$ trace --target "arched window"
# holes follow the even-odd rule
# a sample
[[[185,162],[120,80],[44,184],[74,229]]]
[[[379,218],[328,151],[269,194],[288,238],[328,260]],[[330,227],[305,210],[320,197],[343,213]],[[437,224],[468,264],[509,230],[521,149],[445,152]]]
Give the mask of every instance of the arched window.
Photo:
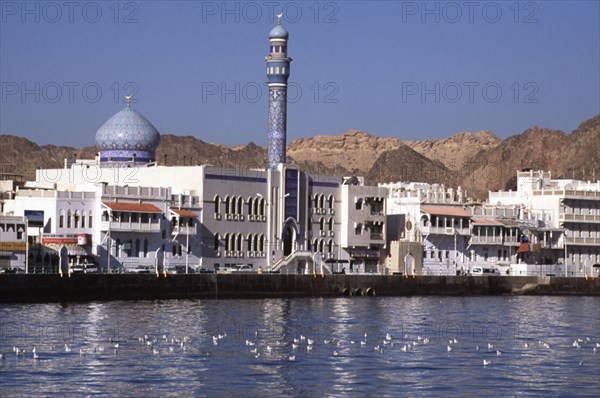
[[[148,256],[148,239],[144,239],[143,250],[143,254],[144,258],[147,258]]]
[[[230,234],[226,233],[223,240],[224,242],[224,249],[225,251],[229,251],[230,249],[229,239],[229,235]]]
[[[324,251],[324,242],[325,241],[321,240],[319,242],[319,252],[323,253]]]
[[[324,196],[322,193],[319,198],[319,208],[324,208]]]
[[[275,73],[278,74],[279,74],[279,69],[278,65],[275,69]],[[281,49],[280,48],[278,45],[279,48],[277,49]]]
[[[237,237],[237,246],[236,250],[238,251],[242,251],[242,242],[243,238],[242,234],[238,234]]]
[[[254,200],[252,197],[249,197],[248,200],[248,214],[253,216],[254,212],[253,206]]]
[[[120,255],[121,243],[120,239],[116,239],[115,246],[115,257],[119,257]]]
[[[314,197],[314,203],[313,207],[315,208],[319,208],[319,198],[318,194],[315,194]]]
[[[334,218],[330,218],[328,222],[328,227],[329,231],[333,231]]]
[[[316,239],[315,238],[313,242],[313,246],[312,248],[313,252],[317,252],[318,250],[318,240]]]
[[[285,74],[286,72],[285,71],[285,67],[282,67],[282,72],[280,73]]]
[[[140,254],[140,248],[141,250],[140,244],[140,240],[138,239],[136,239],[136,243],[135,256],[140,257],[141,257]]]
[[[221,199],[219,195],[216,195],[214,199],[214,213],[216,214],[220,214],[221,200]]]
[[[252,234],[248,234],[247,239],[247,245],[248,251],[252,251],[253,249],[253,244],[254,238]]]
[[[230,235],[230,239],[229,246],[230,250],[236,250],[236,234],[232,234]]]
[[[257,197],[254,201],[254,207],[253,214],[258,215],[259,215],[259,209],[260,201]]]
[[[244,199],[242,197],[238,197],[237,204],[237,214],[243,214],[243,207]]]
[[[85,228],[86,226],[86,215],[85,211],[83,211],[81,217],[81,228]]]
[[[253,238],[254,242],[253,247],[253,251],[258,251],[258,242],[259,238],[257,234],[255,234]]]
[[[88,228],[93,228],[93,214],[91,210],[89,211]]]
[[[334,196],[332,195],[330,195],[328,199],[328,205],[330,209],[333,209],[334,207]]]
[[[329,253],[333,253],[333,241],[331,240],[329,240],[328,244],[328,248],[327,248]]]
[[[265,251],[265,239],[264,235],[260,235],[260,247],[259,245],[260,250],[258,251],[263,252]]]
[[[174,243],[172,245],[172,255],[175,256],[176,256],[177,252],[177,245],[178,244]]]
[[[265,215],[265,199],[263,198],[261,198],[260,205],[260,215],[263,216]]]
[[[80,216],[79,210],[76,210],[74,213],[73,220],[74,228],[79,228],[79,224]]]
[[[59,214],[59,228],[64,228],[64,210],[62,209],[60,209]],[[108,214],[107,216],[107,222],[108,220]]]
[[[225,199],[225,213],[228,214],[230,213],[230,200],[229,196],[226,196]]]
[[[67,213],[67,228],[71,228],[72,224],[72,213],[70,209],[69,209]]]
[[[214,236],[214,241],[213,246],[215,251],[217,251],[220,247],[220,237],[219,233],[216,233]]]
[[[179,244],[178,249],[178,256],[180,256],[181,258],[182,254],[182,246],[183,245]]]
[[[130,257],[132,256],[132,246],[133,242],[132,239],[129,239],[128,244],[127,252],[127,256]]]
[[[319,221],[319,227],[320,231],[326,230],[325,229],[325,221],[323,217],[321,217]]]

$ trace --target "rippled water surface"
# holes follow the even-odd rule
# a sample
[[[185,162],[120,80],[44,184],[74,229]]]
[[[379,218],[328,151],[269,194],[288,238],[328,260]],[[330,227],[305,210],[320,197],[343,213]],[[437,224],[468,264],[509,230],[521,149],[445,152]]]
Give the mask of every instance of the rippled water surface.
[[[412,297],[406,298],[274,299],[262,300],[104,302],[80,304],[0,305],[0,396],[182,396],[273,396],[600,396],[600,299],[587,297]]]

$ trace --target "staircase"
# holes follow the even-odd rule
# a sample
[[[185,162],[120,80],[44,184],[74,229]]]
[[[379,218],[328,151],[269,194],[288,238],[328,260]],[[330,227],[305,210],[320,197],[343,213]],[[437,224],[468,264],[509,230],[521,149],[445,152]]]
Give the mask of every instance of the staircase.
[[[281,258],[275,263],[271,269],[272,272],[277,272],[281,270],[281,269],[299,261],[305,261],[310,264],[315,263],[314,258],[315,254],[311,251],[295,251],[285,257]],[[331,270],[329,266],[322,261],[323,271],[326,273],[331,273]],[[316,265],[315,272],[320,273],[321,269],[318,263]]]

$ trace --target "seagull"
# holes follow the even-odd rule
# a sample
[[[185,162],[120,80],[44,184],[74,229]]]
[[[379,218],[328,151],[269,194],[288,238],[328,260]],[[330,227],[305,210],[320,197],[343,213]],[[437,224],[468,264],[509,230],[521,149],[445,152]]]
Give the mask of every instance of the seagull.
[[[251,349],[250,352],[253,354],[257,354],[258,351],[257,348],[253,348],[255,349]]]
[[[66,352],[71,352],[71,348],[66,344],[64,345],[65,351]]]
[[[307,338],[307,343],[308,345],[312,345],[314,344],[314,340],[309,338],[308,340]]]
[[[387,332],[385,339],[389,341],[390,340],[392,339],[391,335],[388,333]]]
[[[153,348],[153,354],[155,355],[159,354],[159,350],[155,348]]]
[[[486,366],[491,364],[493,362],[490,360],[485,360],[484,358],[483,362],[483,366]]]
[[[34,350],[33,355],[33,359],[35,360],[39,359],[39,356]]]
[[[453,351],[453,349],[449,344],[447,347],[447,351],[449,352]]]
[[[524,343],[524,347],[527,348],[529,348],[529,344],[528,343]]]
[[[334,349],[333,354],[334,356],[338,356],[339,355],[338,351],[335,351]]]
[[[403,345],[405,346],[401,347],[401,349],[403,352],[407,352],[407,345]]]
[[[488,346],[488,350],[490,350],[494,348],[494,345],[492,343],[488,343],[487,348]]]
[[[288,361],[295,361],[296,358],[295,355],[289,355],[288,357]]]
[[[502,352],[500,350],[496,350],[496,355],[498,356],[502,355]]]
[[[294,344],[293,342],[292,347],[293,351],[294,350],[298,348],[298,344]]]

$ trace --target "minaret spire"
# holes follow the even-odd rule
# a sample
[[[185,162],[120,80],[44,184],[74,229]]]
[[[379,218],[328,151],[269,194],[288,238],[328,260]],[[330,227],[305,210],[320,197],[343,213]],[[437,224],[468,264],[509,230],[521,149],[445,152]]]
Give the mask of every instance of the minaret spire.
[[[276,169],[278,164],[286,163],[286,141],[287,119],[287,84],[290,71],[290,64],[292,59],[287,56],[287,45],[289,34],[282,25],[281,21],[283,14],[277,15],[277,25],[271,31],[269,35],[270,49],[269,55],[266,58],[269,95],[268,132],[268,157],[267,155],[268,168],[272,169]]]

